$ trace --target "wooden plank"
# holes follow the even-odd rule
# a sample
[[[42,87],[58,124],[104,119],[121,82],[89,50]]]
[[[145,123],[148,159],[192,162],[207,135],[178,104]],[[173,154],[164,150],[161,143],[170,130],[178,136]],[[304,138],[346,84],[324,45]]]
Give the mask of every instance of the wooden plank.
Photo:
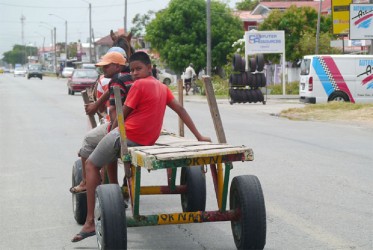
[[[83,97],[84,104],[89,104],[90,102],[89,97],[87,91],[88,90],[83,90],[82,92],[81,90],[82,99]],[[97,126],[97,125],[94,115],[88,115],[89,120],[92,128],[98,127]]]
[[[165,152],[166,147],[162,149],[162,151],[158,148],[158,152],[152,151],[149,147],[147,150],[143,150],[140,148],[128,148],[131,154],[132,160],[132,164],[138,166],[146,168],[150,170],[159,168],[163,166],[180,167],[186,165],[177,165],[178,163],[183,164],[193,165],[192,162],[198,163],[203,165],[213,163],[224,162],[229,160],[240,161],[253,161],[253,152],[250,148],[243,146],[232,146],[229,148],[215,148],[210,149],[200,150],[191,151],[186,149],[180,149],[185,151]],[[150,149],[152,153],[148,153]]]
[[[180,79],[178,81],[178,97],[179,103],[182,105],[180,106],[184,106],[183,103],[183,81],[184,80]],[[184,125],[183,121],[179,118],[179,136],[184,137]]]
[[[206,95],[208,103],[210,110],[211,116],[213,120],[214,125],[218,140],[219,143],[227,143],[224,130],[223,127],[220,114],[218,108],[214,92],[211,81],[211,78],[208,76],[204,76],[203,79],[204,82]]]
[[[114,89],[115,104],[117,116],[118,127],[120,135],[120,140],[121,150],[120,155],[124,165],[125,171],[125,178],[131,178],[130,162],[127,161],[122,158],[129,154],[128,153],[127,140],[124,122],[123,111],[120,92],[120,88],[117,86],[115,86]]]

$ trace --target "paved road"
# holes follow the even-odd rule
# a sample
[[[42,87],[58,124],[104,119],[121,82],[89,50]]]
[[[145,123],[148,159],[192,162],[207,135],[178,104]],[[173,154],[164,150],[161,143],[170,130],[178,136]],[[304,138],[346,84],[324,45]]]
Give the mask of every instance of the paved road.
[[[289,121],[274,115],[284,108],[300,106],[296,101],[269,100],[267,104],[240,104],[230,105],[223,100],[218,102],[228,143],[251,146],[256,156],[254,162],[234,164],[232,175],[253,174],[259,176],[264,192],[267,211],[267,240],[266,249],[373,249],[373,191],[372,148],[373,130],[356,126],[318,122]],[[71,205],[71,196],[68,190],[71,184],[71,167],[84,134],[88,127],[82,107],[81,95],[67,96],[66,79],[58,80],[46,77],[42,80],[36,79],[14,78],[10,75],[0,75],[0,100],[3,105],[0,111],[0,174],[1,178],[0,201],[1,238],[0,249],[98,249],[94,237],[74,244],[69,241],[80,228],[73,219]],[[128,229],[129,249],[235,249],[229,222],[135,228]],[[206,102],[189,99],[185,100],[185,106],[203,133],[217,141]],[[175,196],[156,196],[141,198],[141,210],[144,214],[158,212],[171,212],[180,211],[180,198]],[[165,173],[160,170],[151,173],[143,172],[143,182],[151,184],[165,181]],[[164,128],[177,132],[177,118],[172,112],[167,111]],[[207,177],[208,187],[207,209],[216,210],[215,195],[212,190],[211,178]]]

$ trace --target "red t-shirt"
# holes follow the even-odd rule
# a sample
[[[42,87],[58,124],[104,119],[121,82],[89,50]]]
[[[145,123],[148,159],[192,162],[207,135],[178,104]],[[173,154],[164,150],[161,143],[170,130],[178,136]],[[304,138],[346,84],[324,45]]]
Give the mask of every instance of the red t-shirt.
[[[133,83],[126,100],[125,105],[133,109],[130,115],[126,118],[125,123],[126,132],[128,139],[142,145],[153,145],[158,138],[161,132],[166,106],[175,98],[167,86],[151,76],[137,80]]]

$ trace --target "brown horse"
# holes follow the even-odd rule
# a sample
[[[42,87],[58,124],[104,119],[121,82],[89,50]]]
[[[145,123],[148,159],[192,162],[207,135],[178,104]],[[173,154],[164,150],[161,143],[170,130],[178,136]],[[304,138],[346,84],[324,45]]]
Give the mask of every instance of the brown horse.
[[[112,47],[120,47],[125,50],[128,59],[135,51],[135,50],[131,45],[131,43],[132,33],[130,33],[126,36],[125,34],[119,35],[119,36],[114,33],[112,29],[110,32],[110,33],[113,43]]]

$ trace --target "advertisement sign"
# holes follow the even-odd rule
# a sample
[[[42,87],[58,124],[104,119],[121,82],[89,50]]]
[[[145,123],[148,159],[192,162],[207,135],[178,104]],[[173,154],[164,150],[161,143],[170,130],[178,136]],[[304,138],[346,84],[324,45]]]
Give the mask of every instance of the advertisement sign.
[[[350,39],[373,39],[373,4],[351,4],[350,7]]]
[[[251,54],[262,53],[260,54],[269,53],[284,53],[285,49],[285,40],[284,31],[249,31],[245,33],[245,55]]]
[[[342,35],[342,34],[346,34],[346,36],[349,32],[349,6],[352,2],[352,0],[332,0],[332,10],[333,30],[333,34]]]

